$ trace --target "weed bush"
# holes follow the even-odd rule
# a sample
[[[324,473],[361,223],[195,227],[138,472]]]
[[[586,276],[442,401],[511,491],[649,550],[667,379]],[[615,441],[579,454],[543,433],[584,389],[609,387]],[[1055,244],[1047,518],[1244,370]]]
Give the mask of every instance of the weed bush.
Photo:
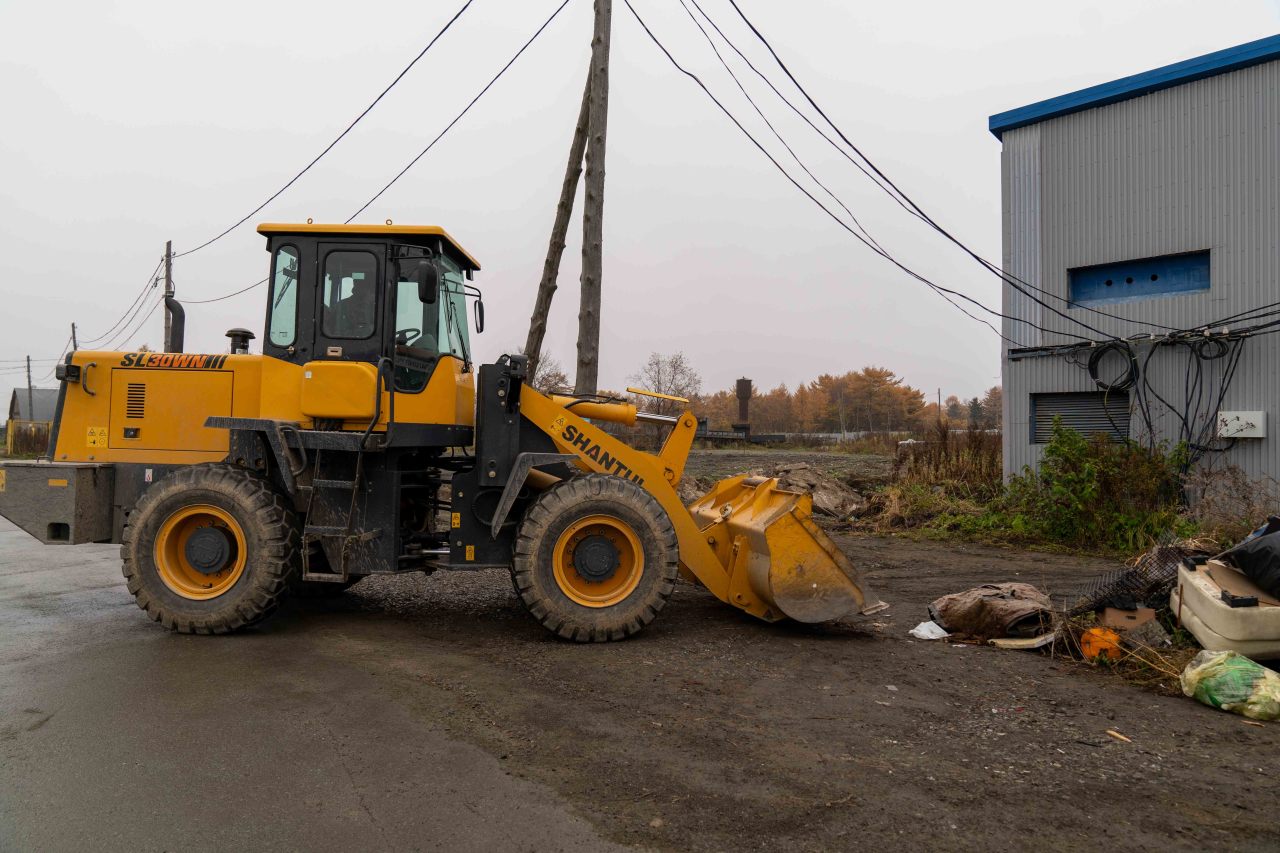
[[[1181,512],[1182,482],[1179,473],[1185,454],[1181,448],[1145,448],[1135,442],[1114,443],[1101,434],[1089,438],[1055,421],[1050,442],[1045,445],[1038,471],[1027,468],[1006,485],[1001,482],[1000,436],[977,432],[950,434],[943,426],[929,442],[899,460],[894,483],[882,490],[872,502],[873,524],[877,529],[918,527],[928,532],[1006,543],[1049,544],[1086,550],[1130,553],[1144,549],[1168,531],[1187,536],[1196,530],[1194,522]]]
[[[1180,447],[1170,452],[1166,446],[1146,448],[1133,441],[1115,442],[1100,434],[1088,438],[1055,420],[1050,442],[1045,446],[1038,472],[1028,468],[1012,479],[992,509],[1006,517],[1009,526],[1030,536],[1063,545],[1132,552],[1146,547],[1167,531],[1191,533],[1180,513],[1181,482],[1180,473],[1186,452]]]

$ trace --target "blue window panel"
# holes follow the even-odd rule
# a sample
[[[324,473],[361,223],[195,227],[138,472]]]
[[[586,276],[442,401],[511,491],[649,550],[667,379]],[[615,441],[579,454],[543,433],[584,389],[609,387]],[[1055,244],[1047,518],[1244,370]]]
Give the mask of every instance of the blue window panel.
[[[1077,268],[1068,271],[1071,302],[1082,305],[1129,302],[1156,297],[1171,296],[1210,290],[1210,251],[1197,252]]]

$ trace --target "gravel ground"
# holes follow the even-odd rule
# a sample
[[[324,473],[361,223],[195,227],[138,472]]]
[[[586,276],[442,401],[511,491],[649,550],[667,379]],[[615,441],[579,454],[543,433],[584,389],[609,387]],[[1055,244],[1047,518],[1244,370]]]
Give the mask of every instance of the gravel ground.
[[[1157,695],[1098,670],[1035,653],[912,641],[907,635],[933,597],[984,582],[1020,579],[1055,591],[1114,566],[1106,561],[899,539],[843,538],[839,541],[893,608],[873,618],[823,626],[763,625],[721,604],[697,586],[681,585],[660,617],[641,636],[623,643],[584,647],[555,640],[523,612],[504,573],[494,571],[367,579],[336,600],[292,603],[256,630],[233,637],[179,637],[160,630],[130,603],[111,547],[43,548],[6,525],[0,534],[0,816],[0,849],[86,849],[605,849],[614,844],[662,849],[829,849],[1276,850],[1280,844],[1273,808],[1280,794],[1275,768],[1280,725],[1255,726],[1182,697]]]
[[[1106,844],[1135,849],[1276,849],[1280,835],[1270,813],[1280,789],[1272,767],[1280,726],[1258,728],[1184,698],[1157,695],[1085,666],[1031,653],[912,641],[906,635],[936,595],[989,581],[1015,579],[1061,589],[1114,564],[1059,556],[885,539],[844,539],[841,544],[865,567],[893,610],[877,618],[830,626],[764,625],[731,611],[694,586],[683,585],[659,620],[634,642],[594,647],[571,646],[542,635],[495,573],[365,582],[329,614],[296,614],[292,619],[339,619],[346,633],[358,622],[375,631],[387,621],[414,627],[389,655],[377,643],[365,647],[369,665],[391,679],[428,678],[433,688],[423,709],[454,735],[501,757],[514,772],[552,787],[614,842],[675,849],[827,849],[889,844],[936,849],[988,849],[1017,841],[1045,849],[1084,849]],[[1114,741],[1105,730],[1123,732],[1133,743]]]

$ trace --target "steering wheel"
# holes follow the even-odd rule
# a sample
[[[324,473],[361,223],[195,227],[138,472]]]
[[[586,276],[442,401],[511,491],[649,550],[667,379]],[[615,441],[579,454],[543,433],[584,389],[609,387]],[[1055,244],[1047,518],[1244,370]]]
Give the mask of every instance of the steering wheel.
[[[422,335],[421,329],[417,328],[407,328],[396,331],[396,343],[399,345],[407,345],[418,338]]]

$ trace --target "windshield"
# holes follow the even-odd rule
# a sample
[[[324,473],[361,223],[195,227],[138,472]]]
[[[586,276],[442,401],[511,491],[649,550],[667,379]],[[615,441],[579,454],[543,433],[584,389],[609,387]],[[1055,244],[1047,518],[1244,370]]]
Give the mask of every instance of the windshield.
[[[469,334],[465,298],[465,278],[462,269],[447,257],[439,257],[441,274],[441,293],[436,306],[439,310],[439,328],[443,331],[440,340],[440,352],[453,354],[470,365],[469,342]]]

